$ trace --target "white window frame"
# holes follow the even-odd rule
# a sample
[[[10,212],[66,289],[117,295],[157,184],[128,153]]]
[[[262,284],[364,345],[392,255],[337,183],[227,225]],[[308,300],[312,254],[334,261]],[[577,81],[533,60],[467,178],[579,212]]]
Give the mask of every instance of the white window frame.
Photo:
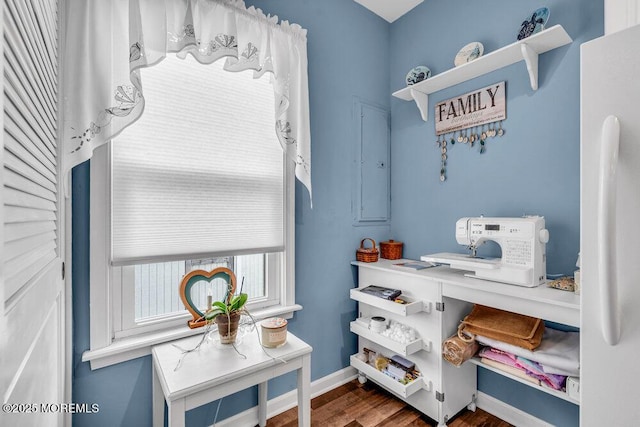
[[[121,274],[110,263],[110,198],[111,186],[110,143],[96,149],[91,160],[90,177],[90,349],[84,352],[81,360],[90,362],[92,370],[150,354],[153,345],[204,332],[203,328],[189,329],[186,323],[189,316],[185,315],[184,319],[171,320],[159,329],[157,324],[141,326],[137,334],[119,334],[116,338],[116,330],[121,327],[120,321],[122,302],[121,286]],[[257,320],[274,316],[291,318],[294,312],[303,308],[295,302],[295,182],[294,162],[288,159],[285,155],[284,179],[285,183],[284,194],[284,235],[285,248],[280,259],[278,287],[279,303],[255,310],[251,310],[252,316]]]
[[[117,339],[184,325],[187,321],[191,319],[191,315],[187,312],[180,314],[173,313],[146,318],[139,321],[135,321],[135,282],[133,266],[111,267],[113,286],[112,293],[114,302],[118,301],[113,308],[113,326],[114,338]],[[282,281],[282,269],[284,265],[282,252],[265,255],[265,283],[267,296],[248,301],[247,308],[251,313],[258,312],[267,308],[276,306],[280,304],[280,285]],[[240,277],[238,277],[238,288],[240,285]]]

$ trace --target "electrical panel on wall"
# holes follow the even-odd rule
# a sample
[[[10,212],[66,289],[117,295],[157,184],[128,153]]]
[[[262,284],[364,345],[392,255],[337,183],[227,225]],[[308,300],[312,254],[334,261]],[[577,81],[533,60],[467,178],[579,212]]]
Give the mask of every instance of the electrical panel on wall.
[[[354,99],[354,121],[355,131],[354,160],[355,164],[353,178],[352,205],[355,225],[365,225],[388,224],[390,217],[390,111],[384,107],[359,99]]]

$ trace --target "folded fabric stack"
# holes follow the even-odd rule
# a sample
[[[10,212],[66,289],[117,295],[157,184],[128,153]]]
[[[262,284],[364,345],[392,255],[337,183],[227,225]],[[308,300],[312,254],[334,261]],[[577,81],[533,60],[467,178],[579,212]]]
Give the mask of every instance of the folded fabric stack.
[[[479,355],[486,364],[505,371],[524,379],[559,391],[564,388],[567,376],[579,377],[579,332],[567,332],[546,328],[540,346],[533,351],[486,337],[476,336],[476,340],[485,347],[480,351]]]

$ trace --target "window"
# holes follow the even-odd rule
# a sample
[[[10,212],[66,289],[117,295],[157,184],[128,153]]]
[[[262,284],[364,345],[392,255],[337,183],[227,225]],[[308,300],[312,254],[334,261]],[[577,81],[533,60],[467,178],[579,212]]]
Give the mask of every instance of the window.
[[[141,323],[183,312],[184,308],[175,290],[175,284],[180,282],[183,276],[188,272],[199,269],[209,271],[217,267],[228,267],[237,274],[241,281],[242,290],[247,293],[252,301],[265,299],[270,293],[265,286],[265,254],[243,255],[235,257],[220,257],[203,260],[192,260],[150,264],[140,264],[128,267],[123,272],[125,278],[123,292],[127,289],[127,293],[134,296],[126,299],[134,301],[134,310],[127,311],[134,323]],[[215,283],[210,286],[200,286],[192,297],[196,305],[202,308],[206,307],[207,296],[211,295],[214,300],[223,300],[226,288]]]
[[[150,344],[189,333],[185,322],[190,318],[179,299],[178,288],[182,276],[195,269],[209,270],[218,266],[230,267],[236,274],[239,287],[249,294],[248,308],[254,316],[286,315],[301,307],[294,305],[293,262],[293,162],[288,162],[275,134],[273,89],[267,75],[255,80],[250,72],[235,73],[223,70],[221,61],[204,66],[189,56],[183,60],[170,55],[158,65],[141,71],[145,97],[145,111],[139,120],[116,137],[108,146],[97,149],[91,163],[91,349],[85,356],[95,368],[142,354]],[[224,288],[214,283],[198,288],[192,296],[203,309],[208,294],[219,300]],[[126,354],[110,357],[120,346]],[[105,348],[110,348],[108,358],[102,358]],[[106,309],[99,302],[110,301]]]

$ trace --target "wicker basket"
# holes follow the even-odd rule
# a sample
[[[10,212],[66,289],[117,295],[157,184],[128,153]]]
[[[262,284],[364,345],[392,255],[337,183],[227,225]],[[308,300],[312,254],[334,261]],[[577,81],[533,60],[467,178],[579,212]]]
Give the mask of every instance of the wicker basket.
[[[374,240],[370,238],[366,238],[361,240],[360,246],[356,252],[356,260],[362,262],[377,262],[378,260],[379,252],[377,248]],[[372,248],[365,248],[364,244],[367,239],[372,243]]]
[[[398,242],[391,239],[385,242],[380,242],[380,256],[385,259],[394,260],[402,258],[403,244],[402,242]]]
[[[514,313],[490,307],[475,304],[471,313],[465,317],[459,330],[459,335],[468,336],[478,335],[500,341],[530,350],[534,350],[540,345],[544,331],[545,325],[541,319]]]

